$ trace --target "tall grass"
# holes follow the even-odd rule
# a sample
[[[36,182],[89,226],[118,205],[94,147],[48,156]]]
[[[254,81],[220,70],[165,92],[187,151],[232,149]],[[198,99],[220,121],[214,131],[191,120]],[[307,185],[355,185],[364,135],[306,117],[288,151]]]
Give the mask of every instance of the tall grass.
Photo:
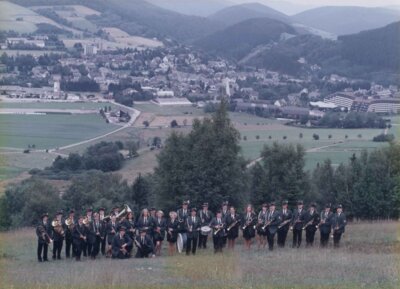
[[[234,253],[225,250],[223,254],[214,255],[212,249],[198,251],[196,256],[179,255],[172,257],[160,257],[153,259],[132,259],[119,261],[102,258],[95,261],[87,260],[76,262],[72,260],[53,261],[46,263],[36,263],[36,240],[33,229],[25,229],[0,234],[0,248],[1,288],[302,288],[400,288],[400,227],[398,222],[349,224],[340,249],[327,248],[323,249],[318,247],[319,238],[316,238],[316,246],[312,248],[293,249],[288,247],[271,252],[254,248],[249,252],[244,250],[240,243]],[[213,244],[209,241],[209,248]]]

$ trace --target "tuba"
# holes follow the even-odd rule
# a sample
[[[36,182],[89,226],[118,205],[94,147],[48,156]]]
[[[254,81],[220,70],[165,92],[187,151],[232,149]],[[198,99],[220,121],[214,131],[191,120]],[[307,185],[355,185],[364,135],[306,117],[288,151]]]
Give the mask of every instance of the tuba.
[[[131,209],[126,203],[123,207],[123,209],[118,214],[116,217],[118,219],[124,219],[127,215],[129,213],[133,211]]]
[[[64,237],[65,233],[62,225],[62,222],[57,220],[58,219],[54,219],[51,224],[55,232],[60,235]]]

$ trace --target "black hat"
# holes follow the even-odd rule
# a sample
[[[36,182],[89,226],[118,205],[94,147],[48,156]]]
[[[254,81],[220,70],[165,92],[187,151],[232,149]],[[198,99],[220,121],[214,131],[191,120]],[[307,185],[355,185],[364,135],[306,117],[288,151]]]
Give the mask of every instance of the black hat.
[[[282,205],[288,205],[288,200],[283,200],[282,203]]]
[[[63,212],[62,211],[58,211],[56,214],[57,215],[63,215]]]
[[[69,212],[69,214],[71,214],[75,213],[75,210],[73,209],[72,208]]]
[[[105,208],[104,207],[100,207],[98,210],[99,211],[105,211]]]
[[[202,207],[208,207],[210,205],[206,202],[204,203],[203,203]]]
[[[271,206],[275,206],[275,202],[271,202],[270,205]]]
[[[151,211],[155,211],[157,209],[155,207],[151,207],[150,210]]]
[[[84,219],[85,217],[81,215],[77,218],[80,219]]]
[[[325,208],[331,208],[331,204],[327,204],[326,203]]]
[[[312,202],[310,205],[310,207],[314,207],[315,208],[317,206],[315,202]]]
[[[303,201],[302,200],[298,200],[297,203],[297,205],[303,205]]]
[[[222,210],[216,210],[218,211],[215,213],[219,214],[217,213],[222,213]]]
[[[138,231],[141,233],[146,233],[147,232],[146,229],[142,228]]]
[[[197,209],[195,208],[193,208],[192,207],[191,212],[197,212]]]
[[[189,203],[189,201],[184,201],[183,200],[182,205],[188,205]]]
[[[262,207],[268,207],[268,204],[266,203],[264,203],[263,202]]]
[[[42,220],[44,217],[48,217],[50,215],[47,213],[43,213],[41,217],[42,217]]]
[[[92,212],[94,210],[91,208],[89,208],[85,211],[88,212]]]
[[[229,202],[228,201],[224,201],[223,203],[222,201],[222,206],[228,206]]]
[[[126,227],[125,226],[121,226],[119,229],[119,231],[126,231]]]
[[[342,204],[340,204],[336,207],[339,208],[343,208]]]

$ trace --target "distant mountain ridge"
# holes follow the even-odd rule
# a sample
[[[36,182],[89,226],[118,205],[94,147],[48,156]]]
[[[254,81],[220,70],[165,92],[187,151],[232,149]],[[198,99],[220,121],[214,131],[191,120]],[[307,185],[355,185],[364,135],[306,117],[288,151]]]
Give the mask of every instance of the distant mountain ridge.
[[[220,10],[230,6],[235,5],[233,3],[226,0],[200,0],[202,1],[196,0],[145,0],[148,2],[157,6],[173,11],[187,15],[203,16],[204,17],[208,16]]]

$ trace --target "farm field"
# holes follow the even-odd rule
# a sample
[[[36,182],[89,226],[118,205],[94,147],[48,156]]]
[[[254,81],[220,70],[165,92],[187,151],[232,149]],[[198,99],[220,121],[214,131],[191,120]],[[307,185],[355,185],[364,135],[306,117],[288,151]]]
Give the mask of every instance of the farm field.
[[[0,102],[0,108],[6,108],[41,109],[78,109],[85,110],[98,109],[110,106],[113,108],[117,107],[114,104],[106,102],[58,102],[52,101],[54,102],[38,102],[40,101],[34,102],[6,102],[2,101],[4,102]]]
[[[142,37],[138,36],[132,36],[124,31],[118,28],[112,27],[106,27],[102,29],[114,40],[114,41],[118,43],[127,45],[129,47],[145,46],[146,47],[158,47],[163,46],[163,43],[157,40]]]
[[[240,240],[234,252],[225,251],[220,255],[214,255],[212,249],[199,250],[197,255],[188,257],[181,255],[166,257],[165,243],[162,256],[154,259],[141,259],[113,260],[100,257],[97,261],[85,260],[79,263],[72,260],[51,261],[47,263],[36,263],[36,239],[34,229],[25,229],[0,233],[0,259],[2,288],[189,288],[282,288],[309,289],[318,288],[322,289],[333,288],[380,288],[384,289],[399,288],[400,264],[400,228],[398,222],[384,222],[380,223],[349,223],[340,249],[322,249],[318,247],[319,237],[315,237],[317,244],[312,248],[293,249],[288,247],[270,252],[266,250],[257,250],[255,246],[249,251],[244,251]],[[291,238],[290,232],[287,240]]]
[[[32,55],[33,57],[37,57],[48,54],[65,54],[65,52],[64,51],[48,50],[15,50],[5,49],[0,51],[0,55],[4,54],[4,53],[8,55],[8,56],[27,55]],[[1,26],[1,22],[0,24]]]
[[[88,139],[114,130],[117,126],[110,124],[106,124],[104,120],[97,114],[86,114],[82,115],[0,115],[0,131],[1,147],[26,148],[30,145],[34,144],[36,149],[50,149]]]

